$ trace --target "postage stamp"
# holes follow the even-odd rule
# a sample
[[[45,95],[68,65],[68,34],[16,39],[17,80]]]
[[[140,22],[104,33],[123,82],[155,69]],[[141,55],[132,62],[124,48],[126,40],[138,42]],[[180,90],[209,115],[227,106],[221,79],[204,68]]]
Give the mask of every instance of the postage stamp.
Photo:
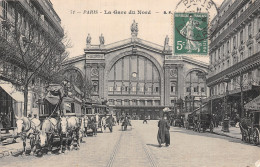
[[[194,0],[181,0],[176,7],[175,12],[173,16],[173,20],[174,50],[174,54],[181,54],[208,55],[208,41],[210,37],[213,17],[215,20],[219,20],[215,18],[218,17],[218,9],[215,3],[211,0],[196,1]]]
[[[174,40],[175,45],[174,46],[175,54],[207,54],[208,52],[208,14],[206,13],[175,13],[174,16],[175,27],[174,32]]]

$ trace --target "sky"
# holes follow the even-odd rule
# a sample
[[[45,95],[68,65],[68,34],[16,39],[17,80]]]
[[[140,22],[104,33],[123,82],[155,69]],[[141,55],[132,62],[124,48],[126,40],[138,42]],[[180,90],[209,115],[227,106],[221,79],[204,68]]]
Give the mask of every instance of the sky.
[[[129,38],[131,37],[130,27],[134,19],[138,24],[139,31],[138,33],[138,37],[151,42],[162,45],[167,34],[170,38],[169,44],[172,45],[173,30],[172,19],[172,14],[164,14],[164,12],[169,13],[169,11],[173,11],[182,10],[183,7],[176,6],[180,0],[128,0],[53,0],[51,1],[55,10],[61,19],[61,24],[72,43],[72,48],[67,49],[70,53],[70,58],[84,54],[84,49],[86,46],[86,38],[89,32],[92,38],[91,44],[95,45],[99,45],[99,37],[102,32],[105,39],[105,45]],[[138,9],[144,12],[151,12],[151,14],[137,14]],[[216,5],[220,6],[223,0],[215,0]],[[134,14],[129,14],[129,10],[137,12]],[[204,59],[199,57],[203,61],[208,61],[208,58]],[[93,10],[95,14],[90,14]],[[128,14],[122,14],[122,12],[126,12]],[[110,10],[111,14],[104,14],[109,13]],[[112,12],[116,11],[116,13]]]

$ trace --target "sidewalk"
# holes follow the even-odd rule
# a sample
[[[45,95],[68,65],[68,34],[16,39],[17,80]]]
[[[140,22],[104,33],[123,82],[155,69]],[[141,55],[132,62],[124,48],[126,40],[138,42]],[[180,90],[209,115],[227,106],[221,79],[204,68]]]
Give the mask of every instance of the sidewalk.
[[[219,127],[215,127],[213,131],[213,133],[220,135],[234,138],[239,139],[241,139],[240,128],[234,127],[229,127],[229,131],[231,132],[224,132],[220,130],[222,130],[222,126],[217,126]]]
[[[5,145],[4,144],[0,145],[0,158],[7,156],[9,156],[13,154],[13,153],[16,154],[19,152],[22,152],[23,148],[23,144],[20,138],[17,138],[16,141],[16,143],[9,144]],[[26,145],[26,149],[29,149],[30,148],[29,144],[29,140],[27,139]],[[11,138],[10,140],[12,140]]]

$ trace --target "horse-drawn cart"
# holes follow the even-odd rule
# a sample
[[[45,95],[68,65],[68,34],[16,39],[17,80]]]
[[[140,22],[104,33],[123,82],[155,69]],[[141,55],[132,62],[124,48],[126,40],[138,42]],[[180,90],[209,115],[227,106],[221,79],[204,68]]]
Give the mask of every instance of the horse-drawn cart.
[[[203,113],[199,113],[198,116],[197,127],[197,131],[200,132],[205,132],[208,128],[212,134],[214,126],[211,114]]]
[[[240,130],[241,130],[242,140],[243,141],[247,143],[252,143],[256,145],[260,144],[259,143],[259,134],[260,136],[259,129],[259,124],[255,124],[254,121],[253,121],[249,118],[244,118],[244,120],[243,118],[239,124]]]

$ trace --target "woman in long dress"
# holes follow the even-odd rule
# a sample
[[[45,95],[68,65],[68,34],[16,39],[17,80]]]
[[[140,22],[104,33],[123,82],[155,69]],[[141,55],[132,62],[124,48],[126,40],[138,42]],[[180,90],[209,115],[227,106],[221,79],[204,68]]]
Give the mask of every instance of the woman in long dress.
[[[193,50],[197,50],[197,52],[200,52],[201,43],[197,41],[195,41],[194,31],[195,29],[199,30],[203,30],[199,27],[198,28],[199,22],[195,20],[194,19],[192,14],[190,14],[189,17],[189,19],[186,24],[180,31],[181,34],[187,39],[187,43],[186,44],[185,49],[187,49],[190,54],[192,51]]]

